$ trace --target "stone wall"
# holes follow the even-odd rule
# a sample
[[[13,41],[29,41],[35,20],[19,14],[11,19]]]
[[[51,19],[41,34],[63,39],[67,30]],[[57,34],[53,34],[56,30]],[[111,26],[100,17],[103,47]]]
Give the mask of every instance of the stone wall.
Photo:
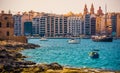
[[[28,42],[26,37],[24,36],[9,36],[7,37],[0,37],[0,40],[11,40],[16,42],[27,43]]]

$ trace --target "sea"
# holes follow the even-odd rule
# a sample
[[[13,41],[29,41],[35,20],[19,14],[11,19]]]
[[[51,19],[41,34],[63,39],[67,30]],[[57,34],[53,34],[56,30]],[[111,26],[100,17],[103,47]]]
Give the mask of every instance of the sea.
[[[56,62],[66,67],[81,68],[95,68],[109,70],[120,70],[120,39],[114,40],[112,41],[114,42],[94,42],[90,39],[77,39],[81,42],[78,44],[69,44],[68,41],[70,39],[47,39],[47,41],[40,41],[40,39],[35,39],[36,38],[32,39],[28,39],[28,42],[31,43],[40,45],[41,47],[34,49],[27,49],[22,51],[21,53],[26,56],[28,57],[24,59],[28,61],[32,61],[36,63],[42,63],[49,64],[55,62]],[[96,50],[99,54],[99,58],[95,59],[92,59],[88,54],[94,50]]]

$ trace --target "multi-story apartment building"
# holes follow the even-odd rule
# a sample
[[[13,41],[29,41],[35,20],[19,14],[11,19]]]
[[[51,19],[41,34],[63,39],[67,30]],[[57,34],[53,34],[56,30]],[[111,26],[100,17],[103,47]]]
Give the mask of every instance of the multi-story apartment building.
[[[22,15],[18,14],[17,14],[13,16],[14,24],[14,35],[19,36],[21,36],[21,19]]]
[[[68,21],[67,19],[68,23],[67,21],[68,24],[67,33],[71,34],[71,36],[79,36],[83,33],[82,26],[82,18],[81,17],[73,16],[72,17],[68,17]]]
[[[112,35],[115,36],[116,36],[117,23],[117,14],[113,13],[111,13],[111,21],[112,31]]]
[[[46,32],[47,30],[46,35],[46,36],[51,37],[62,36],[66,36],[67,32],[67,17],[66,17],[62,15],[48,15],[47,18],[47,25]]]
[[[84,35],[88,36],[91,35],[91,31],[90,18],[90,14],[87,14],[83,16],[84,24]]]
[[[8,13],[9,14],[4,13],[4,12],[3,10],[0,14],[0,39],[9,39],[9,37],[14,36],[14,26],[13,21],[12,14]]]
[[[91,31],[91,35],[95,35],[96,33],[96,17],[93,13],[93,15],[91,15],[90,20],[90,25]]]
[[[33,34],[39,34],[41,36],[53,37],[58,36],[65,36],[66,33],[67,35],[67,17],[61,16],[63,15],[49,14],[42,13],[38,16],[34,17],[32,23],[33,21]]]
[[[38,15],[40,16],[35,16],[37,17],[33,18],[32,23],[33,23],[32,27],[32,31],[33,35],[35,35],[46,36],[46,32],[47,22],[47,17],[44,15]]]

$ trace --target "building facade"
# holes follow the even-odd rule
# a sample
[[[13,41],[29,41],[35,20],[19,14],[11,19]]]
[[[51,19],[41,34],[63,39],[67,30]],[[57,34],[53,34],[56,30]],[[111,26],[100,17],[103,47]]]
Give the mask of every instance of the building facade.
[[[19,36],[21,36],[21,19],[22,15],[18,14],[13,16],[14,24],[14,35]]]
[[[46,33],[46,28],[45,30],[47,23],[47,17],[44,15],[40,15],[38,16],[34,18],[33,17],[32,24],[33,22],[32,29],[33,35],[40,35],[42,37],[43,36],[47,36],[45,35]]]
[[[96,34],[100,34],[101,32],[101,17],[103,16],[97,16],[96,19]]]
[[[82,27],[82,18],[81,17],[71,16],[73,17],[68,17],[68,21],[67,19],[68,23],[68,27],[67,30],[68,28],[67,33],[71,34],[71,36],[80,36],[82,33],[83,32]]]
[[[117,37],[120,37],[120,13],[117,13],[117,30],[116,28],[117,33]]]
[[[32,27],[33,31],[33,34],[36,35],[40,35],[42,37],[43,36],[50,37],[65,36],[67,33],[67,17],[63,16],[63,15],[49,14],[42,13],[38,16],[34,17],[32,21],[33,23],[33,29]]]
[[[24,35],[24,23],[27,22],[31,21],[32,23],[32,19],[36,16],[37,16],[37,13],[33,11],[28,11],[30,12],[23,12],[21,19],[21,34]]]
[[[91,31],[91,35],[95,35],[96,33],[96,16],[95,15],[91,15],[90,20],[90,25]]]
[[[24,35],[27,36],[31,36],[32,34],[32,22],[31,21],[28,21],[24,22]]]
[[[89,36],[91,35],[91,31],[90,18],[90,14],[87,14],[83,16],[84,24],[84,35]]]
[[[10,14],[3,13],[5,12],[3,10],[0,15],[0,38],[5,39],[9,38],[8,39],[10,38],[8,37],[14,36],[14,26],[13,21],[12,14],[8,13]]]
[[[111,21],[112,33],[113,36],[116,36],[117,22],[117,14],[113,13],[111,15]]]

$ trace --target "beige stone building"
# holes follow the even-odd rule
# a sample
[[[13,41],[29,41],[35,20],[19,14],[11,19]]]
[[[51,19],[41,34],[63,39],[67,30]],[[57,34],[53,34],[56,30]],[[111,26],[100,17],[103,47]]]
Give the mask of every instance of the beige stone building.
[[[117,32],[117,37],[120,37],[120,13],[117,13],[117,30],[116,28]]]
[[[15,36],[14,33],[14,23],[13,19],[12,14],[11,15],[9,11],[8,15],[6,12],[5,14],[3,10],[0,14],[0,40],[10,40],[18,42],[27,43],[27,38],[24,36]]]
[[[99,34],[100,34],[101,30],[101,16],[97,16],[96,19],[96,33]]]
[[[14,35],[14,26],[12,16],[13,15],[9,13],[9,14],[4,13],[4,11],[2,11],[0,15],[0,38],[1,38],[5,39],[10,37]]]

